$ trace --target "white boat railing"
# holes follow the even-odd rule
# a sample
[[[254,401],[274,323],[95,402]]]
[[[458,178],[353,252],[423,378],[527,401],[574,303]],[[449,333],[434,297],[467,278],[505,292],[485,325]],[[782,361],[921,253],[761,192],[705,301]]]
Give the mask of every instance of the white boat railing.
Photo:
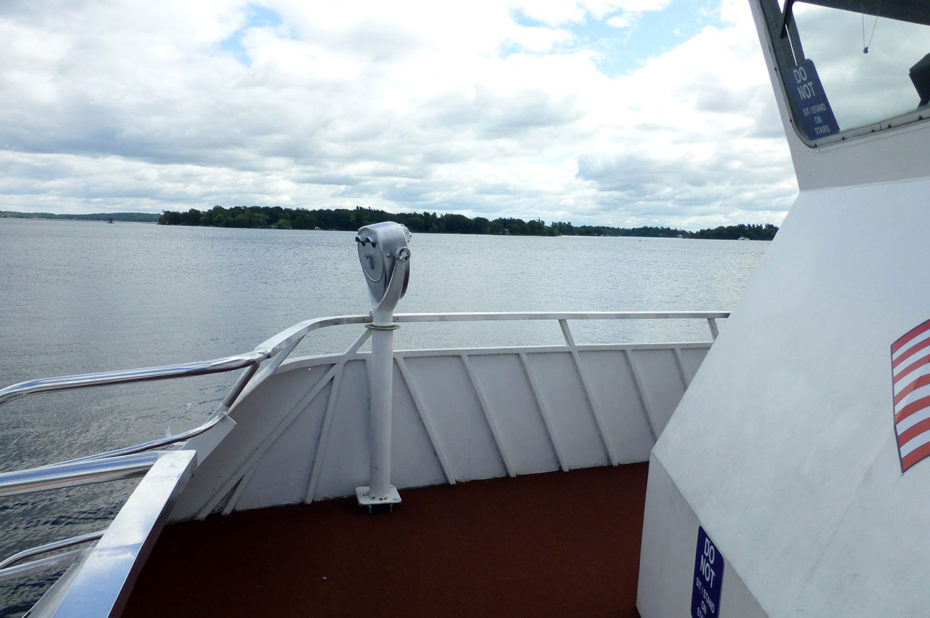
[[[186,461],[176,460],[174,478],[179,482],[187,477],[195,465],[193,451],[152,451],[185,441],[216,426],[245,391],[254,389],[281,365],[308,334],[323,328],[334,326],[371,323],[370,315],[350,315],[313,319],[298,323],[261,343],[251,352],[205,361],[173,365],[45,378],[18,383],[0,390],[0,406],[20,398],[39,393],[148,381],[181,378],[245,369],[207,421],[188,431],[152,441],[32,469],[0,473],[0,497],[143,476],[164,457],[182,452],[189,453]],[[574,351],[587,346],[577,346],[568,321],[592,320],[705,320],[712,340],[718,336],[717,320],[730,316],[726,311],[666,312],[570,312],[414,313],[393,315],[396,323],[507,321],[555,321],[559,325],[566,349]],[[106,539],[109,528],[24,550],[0,561],[0,581],[45,569],[65,565],[85,555],[88,550],[75,549],[23,563],[27,559],[96,541],[99,547]],[[168,489],[154,480],[148,484],[156,486],[166,501],[160,505],[158,518],[162,518],[167,504],[180,488]],[[367,327],[341,356],[355,355],[371,334]],[[131,504],[132,495],[120,513]],[[136,492],[147,483],[143,480]]]
[[[319,318],[303,321],[279,333],[260,344],[251,352],[198,362],[45,378],[22,382],[0,389],[0,406],[20,398],[39,393],[121,384],[189,377],[247,369],[239,378],[207,421],[190,430],[164,438],[63,462],[68,463],[124,455],[162,448],[191,438],[207,431],[218,423],[248,385],[255,385],[274,372],[304,338],[313,331],[332,326],[371,323],[371,315],[350,315]],[[396,323],[504,321],[558,321],[567,347],[573,349],[577,347],[568,324],[568,320],[643,320],[700,319],[706,321],[713,340],[719,333],[717,320],[728,318],[729,311],[671,311],[667,312],[499,312],[395,314]],[[345,353],[356,352],[371,334],[367,328]]]
[[[272,364],[277,367],[306,335],[321,328],[342,325],[371,323],[371,317],[367,315],[351,315],[315,319],[301,322],[273,336],[250,352],[211,360],[180,364],[44,378],[26,381],[0,389],[0,406],[22,397],[39,393],[91,387],[197,376],[249,368],[253,370],[244,374],[245,380],[240,379],[223,400],[228,408],[255,373],[255,368],[271,358],[278,361]],[[713,340],[718,336],[717,320],[727,318],[730,312],[716,311],[680,312],[487,312],[465,313],[421,313],[397,314],[393,317],[397,323],[557,320],[569,346],[574,345],[567,324],[569,320],[646,320],[669,319],[706,319]]]

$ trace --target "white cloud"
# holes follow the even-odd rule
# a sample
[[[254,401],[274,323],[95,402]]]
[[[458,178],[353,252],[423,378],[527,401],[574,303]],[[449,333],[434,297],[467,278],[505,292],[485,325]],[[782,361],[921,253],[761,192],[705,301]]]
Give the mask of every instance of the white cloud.
[[[565,26],[585,20],[611,20],[663,5],[631,0],[504,3],[488,1],[451,6],[430,2],[312,3],[276,0],[262,4],[280,17],[280,24],[249,24],[250,5],[232,1],[143,3],[129,0],[105,5],[89,2],[0,5],[0,123],[0,209],[82,212],[208,208],[214,204],[273,204],[317,208],[368,205],[389,210],[432,210],[616,225],[713,225],[730,222],[778,222],[794,192],[792,172],[748,11],[723,3],[724,20],[664,54],[655,54],[636,72],[611,79],[597,69],[594,51],[583,46]],[[234,36],[249,62],[223,47]],[[546,24],[532,28],[514,18],[521,13]]]
[[[611,27],[618,29],[623,29],[632,27],[635,22],[635,15],[626,13],[624,14],[612,17],[606,20],[606,24]]]

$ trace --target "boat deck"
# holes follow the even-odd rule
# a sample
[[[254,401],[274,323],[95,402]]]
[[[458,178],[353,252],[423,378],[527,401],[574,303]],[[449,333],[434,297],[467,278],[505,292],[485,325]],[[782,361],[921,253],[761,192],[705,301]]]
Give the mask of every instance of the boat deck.
[[[394,512],[369,514],[349,499],[242,512],[169,526],[163,533],[139,578],[124,616],[253,616],[257,615],[312,616],[638,616],[635,603],[648,463],[643,463],[404,490]]]

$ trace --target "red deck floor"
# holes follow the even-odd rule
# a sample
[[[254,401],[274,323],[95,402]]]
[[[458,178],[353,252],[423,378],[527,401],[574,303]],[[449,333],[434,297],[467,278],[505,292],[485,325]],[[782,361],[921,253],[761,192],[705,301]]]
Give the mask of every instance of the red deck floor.
[[[349,499],[252,511],[170,526],[164,531],[142,573],[124,614],[130,616],[581,616],[637,617],[635,602],[647,465],[643,464],[560,472],[401,491],[403,502],[391,513],[366,514]]]

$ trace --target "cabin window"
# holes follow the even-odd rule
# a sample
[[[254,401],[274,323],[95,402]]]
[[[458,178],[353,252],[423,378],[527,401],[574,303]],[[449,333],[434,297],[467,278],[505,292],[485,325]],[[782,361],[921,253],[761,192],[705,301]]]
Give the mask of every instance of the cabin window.
[[[840,134],[852,136],[930,117],[930,3],[922,0],[782,0],[782,9],[765,2],[777,58],[798,131],[810,142]]]

